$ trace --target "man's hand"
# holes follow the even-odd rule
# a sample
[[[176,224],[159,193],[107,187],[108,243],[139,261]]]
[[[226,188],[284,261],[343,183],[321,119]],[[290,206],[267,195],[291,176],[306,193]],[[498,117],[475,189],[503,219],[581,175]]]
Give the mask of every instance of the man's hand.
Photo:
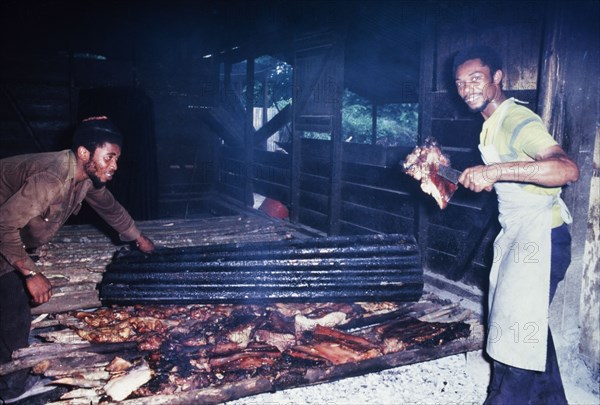
[[[43,304],[49,300],[51,296],[51,285],[48,279],[41,273],[37,273],[33,276],[27,277],[25,281],[27,288],[32,298],[33,303],[37,305]]]
[[[459,182],[465,187],[475,192],[486,191],[491,191],[494,184],[499,181],[534,184],[546,187],[561,187],[569,183],[577,181],[579,177],[579,170],[577,166],[565,153],[559,146],[555,145],[535,155],[535,160],[497,163],[486,166],[476,166],[465,169],[459,178]]]
[[[153,252],[155,248],[155,246],[153,242],[144,235],[140,233],[140,235],[136,240],[136,245],[139,250],[144,253],[149,254]]]
[[[488,166],[480,165],[465,169],[460,176],[458,180],[464,187],[476,192],[487,191],[491,191],[495,182],[499,178],[499,174],[494,171],[494,166]]]
[[[13,264],[17,271],[21,273],[25,279],[25,284],[34,304],[39,305],[48,301],[51,296],[51,285],[49,281],[42,273],[38,272],[35,264],[28,256],[26,259],[18,260]]]

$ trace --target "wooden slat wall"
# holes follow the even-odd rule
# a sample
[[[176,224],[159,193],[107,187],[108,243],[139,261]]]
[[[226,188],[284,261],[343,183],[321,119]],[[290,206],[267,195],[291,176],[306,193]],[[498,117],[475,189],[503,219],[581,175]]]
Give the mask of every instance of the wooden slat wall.
[[[415,195],[420,194],[417,183],[401,172],[398,158],[409,153],[408,149],[373,146],[344,144],[342,153],[341,234],[396,233],[414,233],[415,203]],[[300,180],[300,223],[327,233],[330,164],[326,153],[329,148],[326,141],[303,140]],[[280,201],[286,205],[290,204],[290,154],[267,152],[255,150],[253,167],[255,192]],[[242,164],[240,149],[223,147],[221,155],[219,191],[242,202],[243,192],[240,168]]]

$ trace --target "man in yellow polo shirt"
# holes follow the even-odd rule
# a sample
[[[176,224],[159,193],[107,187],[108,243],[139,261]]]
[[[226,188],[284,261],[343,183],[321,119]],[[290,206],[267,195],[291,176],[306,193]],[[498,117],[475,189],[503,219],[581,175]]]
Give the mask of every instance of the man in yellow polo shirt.
[[[537,115],[511,98],[507,98],[502,89],[503,72],[500,58],[490,47],[475,46],[456,53],[453,64],[456,89],[471,111],[481,113],[485,121],[480,136],[479,148],[485,165],[467,168],[458,179],[461,184],[474,192],[491,191],[493,187],[498,195],[500,232],[494,243],[494,259],[491,270],[488,303],[489,314],[486,350],[493,360],[493,372],[486,404],[521,404],[534,403],[567,404],[548,322],[548,308],[559,282],[563,279],[570,261],[570,235],[566,223],[571,223],[570,215],[560,196],[561,187],[578,180],[580,170],[551,136]]]

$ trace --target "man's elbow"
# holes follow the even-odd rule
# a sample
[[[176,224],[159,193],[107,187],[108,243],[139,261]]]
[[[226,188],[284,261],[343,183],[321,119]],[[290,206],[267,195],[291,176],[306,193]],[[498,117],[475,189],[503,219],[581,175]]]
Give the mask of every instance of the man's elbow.
[[[569,183],[573,183],[578,181],[580,176],[580,172],[578,167],[573,161],[569,160],[566,172],[566,179],[565,183],[567,184]]]

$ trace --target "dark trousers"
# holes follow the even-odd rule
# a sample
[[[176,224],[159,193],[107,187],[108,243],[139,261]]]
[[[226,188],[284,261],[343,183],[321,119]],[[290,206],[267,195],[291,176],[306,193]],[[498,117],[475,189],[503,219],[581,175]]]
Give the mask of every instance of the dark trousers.
[[[487,399],[483,404],[487,405],[517,405],[540,404],[559,405],[567,403],[558,364],[554,345],[550,330],[548,331],[546,370],[542,372],[527,370],[509,366],[493,360],[492,378]],[[571,238],[566,225],[552,229],[550,296],[550,304],[552,301],[558,284],[564,277],[571,260]]]
[[[31,313],[28,295],[21,277],[14,271],[10,272],[0,277],[0,363],[6,363],[11,361],[12,352],[17,349],[27,347],[31,324]],[[5,399],[15,397],[19,395],[23,392],[29,370],[25,369],[6,375],[0,377],[0,397]]]

